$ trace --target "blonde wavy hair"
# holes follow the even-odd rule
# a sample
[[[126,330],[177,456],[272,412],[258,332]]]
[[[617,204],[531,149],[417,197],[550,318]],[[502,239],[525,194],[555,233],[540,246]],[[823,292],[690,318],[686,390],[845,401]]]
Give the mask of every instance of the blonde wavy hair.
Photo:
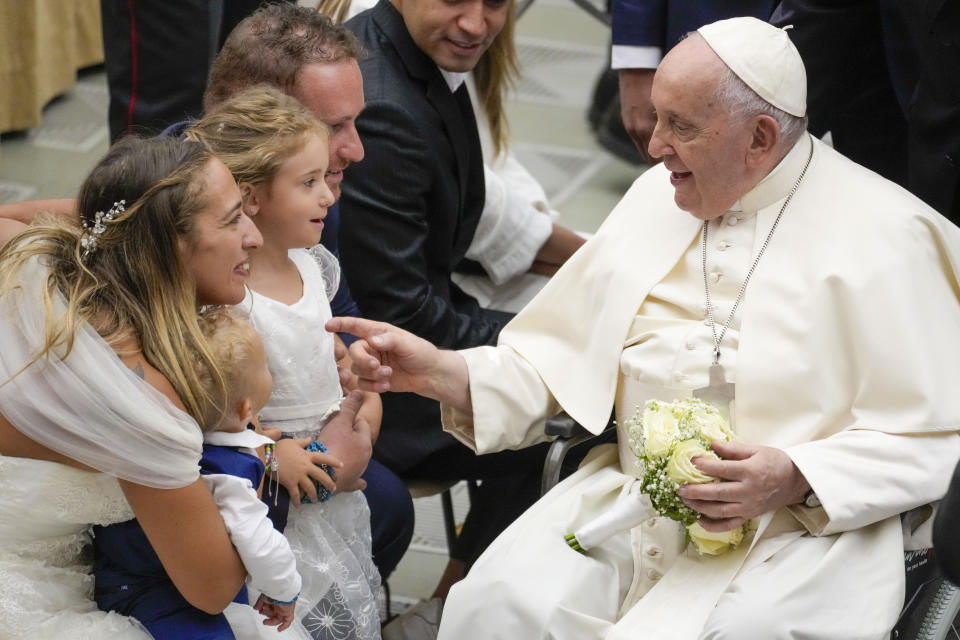
[[[220,389],[207,369],[198,362],[198,369],[211,401],[206,404],[201,427],[205,430],[216,430],[234,407],[250,394],[251,376],[250,364],[254,361],[258,353],[263,354],[262,342],[257,332],[238,310],[228,307],[217,307],[200,314],[199,326],[224,377],[225,389]],[[255,348],[259,342],[260,349]],[[222,398],[216,397],[222,393]]]
[[[204,166],[214,157],[203,145],[166,138],[126,138],[114,145],[83,182],[78,199],[79,216],[75,219],[46,217],[14,238],[0,250],[0,295],[6,295],[17,289],[19,272],[26,262],[38,256],[49,270],[41,301],[46,312],[44,340],[30,364],[47,357],[66,358],[72,349],[76,333],[87,322],[120,354],[134,340],[148,363],[166,376],[190,415],[200,422],[207,393],[193,364],[198,358],[218,389],[223,387],[223,378],[198,326],[195,282],[178,249],[178,239],[192,233],[196,216],[204,207]],[[105,212],[121,200],[127,202],[125,211],[105,224],[94,251],[83,257],[81,220],[92,227],[96,212]],[[56,316],[53,297],[59,292],[66,300],[66,311]]]
[[[478,101],[482,107],[489,126],[494,146],[494,154],[498,155],[508,149],[509,127],[504,105],[507,91],[515,82],[519,74],[518,59],[516,51],[515,38],[516,13],[514,0],[507,0],[506,18],[503,28],[480,59],[474,70]]]
[[[238,93],[217,106],[188,131],[188,136],[203,142],[227,165],[237,182],[255,185],[269,185],[284,161],[301,149],[310,135],[320,135],[325,141],[329,141],[329,128],[313,116],[299,101],[268,85],[259,85]]]

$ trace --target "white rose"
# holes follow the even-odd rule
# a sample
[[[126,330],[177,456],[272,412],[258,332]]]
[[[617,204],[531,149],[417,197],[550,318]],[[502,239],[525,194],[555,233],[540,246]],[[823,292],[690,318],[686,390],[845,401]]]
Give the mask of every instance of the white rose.
[[[666,467],[667,475],[675,482],[680,485],[685,484],[696,484],[713,482],[717,479],[701,471],[692,463],[692,458],[700,456],[719,460],[718,456],[712,451],[705,448],[699,439],[690,439],[678,443],[674,448]]]
[[[646,404],[642,419],[642,430],[644,442],[644,455],[649,458],[666,456],[678,435],[678,422],[673,413],[673,406],[669,403],[662,403],[655,401],[651,401]]]
[[[712,442],[716,440],[724,441],[728,441],[732,439],[732,432],[727,422],[715,408],[704,404],[703,406],[692,409],[690,413],[690,420],[692,425],[697,427],[705,438]]]
[[[710,532],[703,528],[698,521],[688,526],[687,531],[691,540],[695,545],[699,553],[709,555],[719,555],[737,547],[743,539],[744,531],[743,526],[725,532]]]

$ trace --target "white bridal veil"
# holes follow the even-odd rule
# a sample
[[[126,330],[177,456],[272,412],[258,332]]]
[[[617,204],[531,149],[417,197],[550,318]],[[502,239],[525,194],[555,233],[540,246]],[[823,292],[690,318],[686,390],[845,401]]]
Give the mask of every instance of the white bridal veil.
[[[199,475],[198,461],[202,450],[202,434],[195,421],[126,367],[115,353],[88,324],[78,331],[72,350],[67,358],[45,357],[15,376],[34,356],[44,341],[45,316],[41,293],[49,271],[36,256],[22,267],[17,289],[0,295],[0,411],[18,430],[40,444],[89,466],[124,480],[156,488],[177,488],[192,483]],[[66,307],[63,297],[58,292],[54,297],[54,314],[62,313]]]

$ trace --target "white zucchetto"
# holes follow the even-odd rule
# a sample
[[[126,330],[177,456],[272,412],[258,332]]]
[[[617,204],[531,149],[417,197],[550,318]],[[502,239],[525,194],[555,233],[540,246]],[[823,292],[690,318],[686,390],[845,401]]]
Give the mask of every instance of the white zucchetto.
[[[752,17],[738,17],[719,21],[701,27],[697,31],[720,58],[739,78],[765,100],[774,106],[794,116],[803,117],[806,112],[807,81],[803,61],[785,30]]]

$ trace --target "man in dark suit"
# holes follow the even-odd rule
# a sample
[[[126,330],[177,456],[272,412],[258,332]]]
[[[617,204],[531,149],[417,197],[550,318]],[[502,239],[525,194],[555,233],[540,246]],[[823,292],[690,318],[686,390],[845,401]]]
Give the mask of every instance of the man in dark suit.
[[[903,185],[955,223],[960,223],[960,73],[960,3],[948,0],[783,0],[771,20],[776,25],[794,25],[789,33],[805,62],[809,81],[808,106],[811,132],[818,136],[830,130],[835,147],[850,158]]]
[[[350,167],[344,176],[340,241],[343,266],[356,301],[365,316],[394,323],[444,348],[460,349],[494,343],[509,314],[483,309],[450,280],[454,270],[469,268],[464,259],[484,206],[483,162],[475,117],[463,80],[497,36],[513,6],[509,0],[463,0],[454,4],[439,0],[385,0],[346,24],[362,41],[367,57],[361,61],[366,106],[356,123],[365,148],[365,160]],[[405,477],[427,479],[482,478],[458,541],[459,546],[435,595],[441,597],[496,535],[535,500],[544,452],[541,448],[478,457],[440,428],[439,404],[411,394],[385,394],[382,428],[374,456]]]

